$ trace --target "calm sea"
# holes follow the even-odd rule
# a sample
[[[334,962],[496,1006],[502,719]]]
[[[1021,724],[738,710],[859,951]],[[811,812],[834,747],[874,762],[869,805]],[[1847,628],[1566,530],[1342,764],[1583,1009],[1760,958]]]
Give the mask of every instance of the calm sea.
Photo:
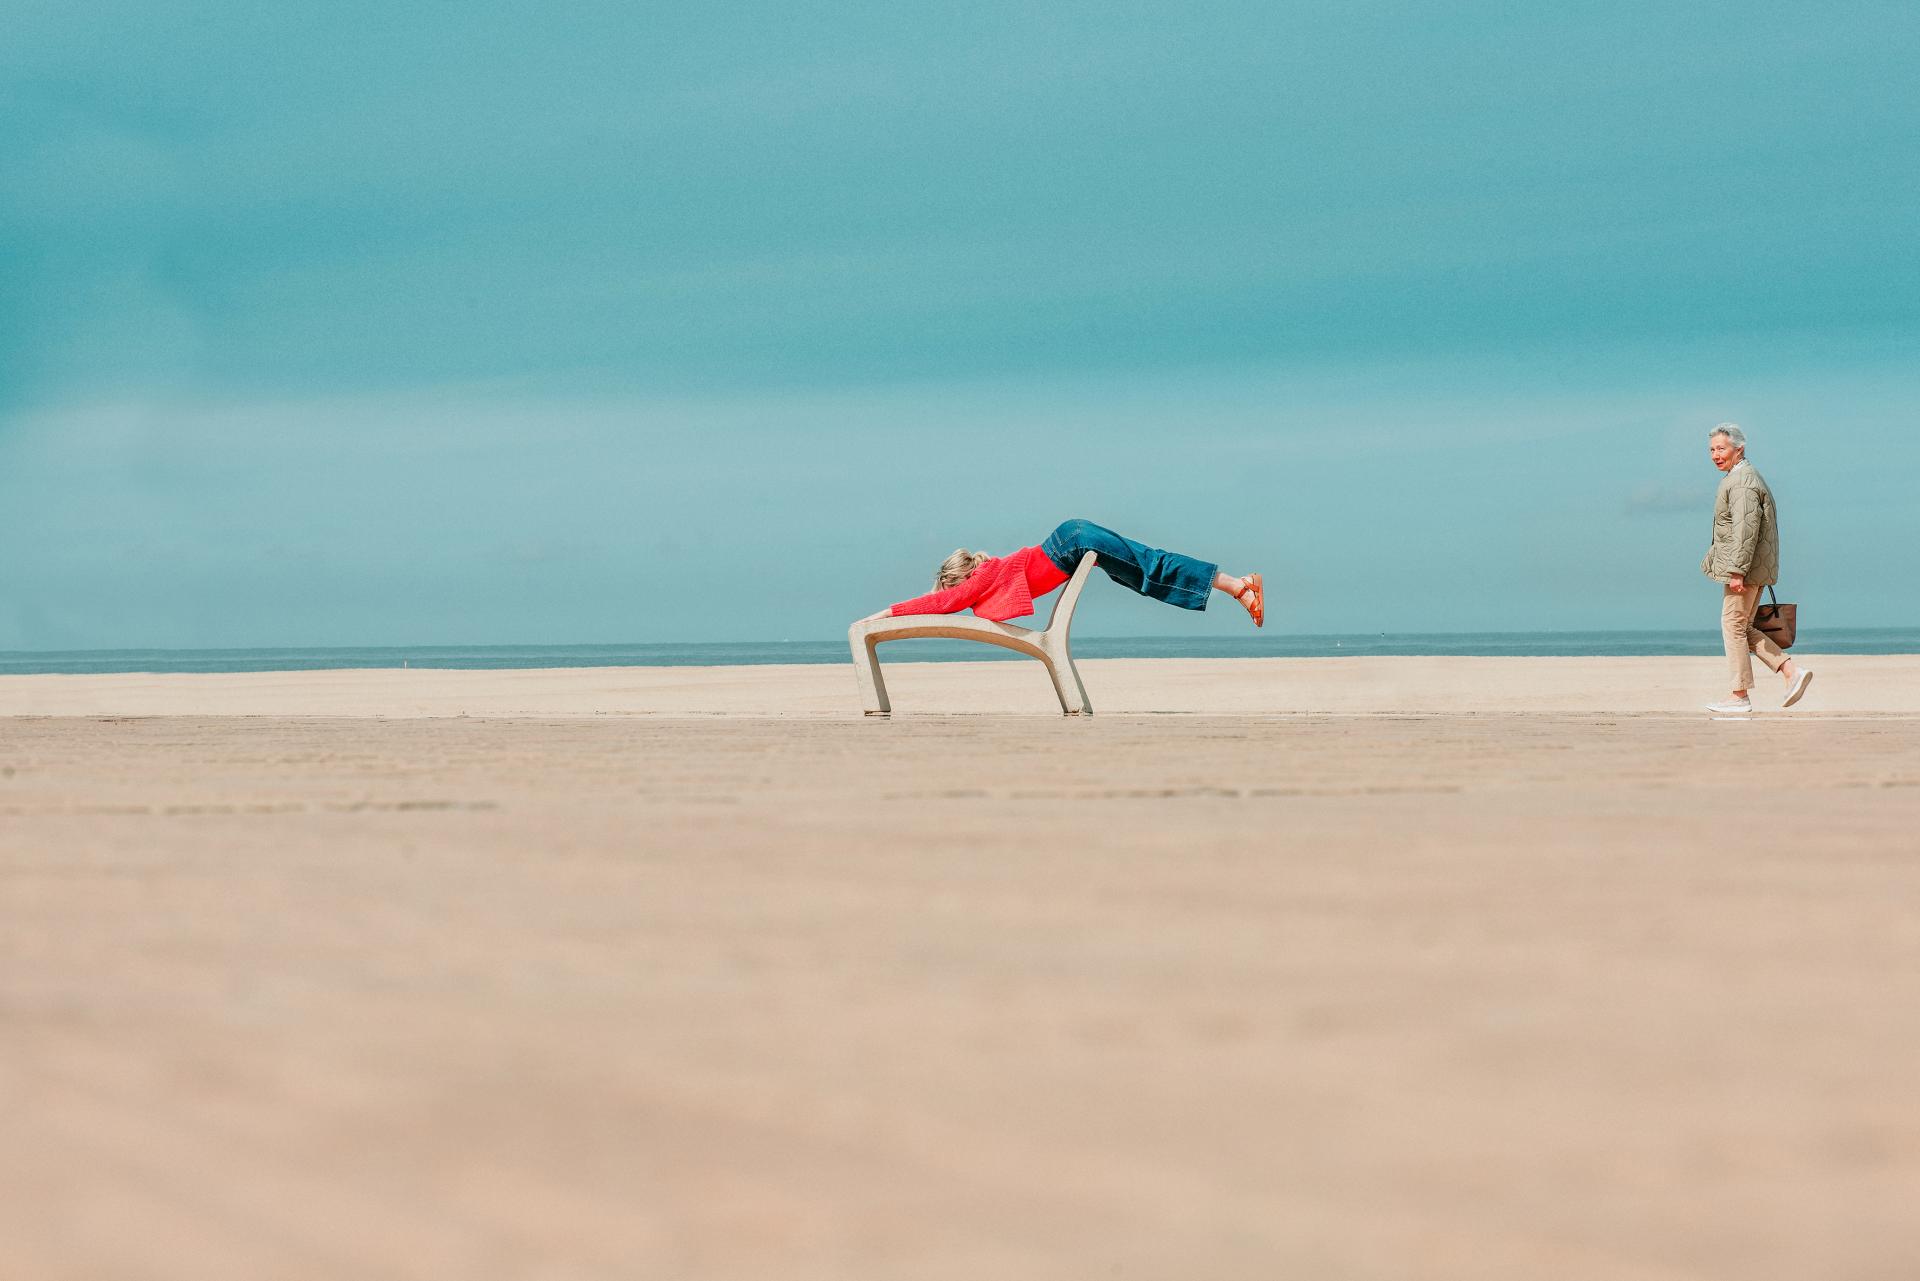
[[[244,672],[371,668],[495,669],[654,666],[709,666],[842,663],[850,660],[845,641],[752,642],[748,643],[375,647],[205,650],[103,650],[0,653],[0,674],[71,674],[146,672]],[[1718,655],[1718,635],[1702,629],[1685,631],[1395,634],[1355,635],[1277,635],[1230,639],[1201,639],[1170,637],[1076,638],[1073,651],[1080,658],[1214,658],[1403,655],[1458,656],[1579,656]],[[1807,654],[1920,654],[1920,629],[1806,629],[1795,650]],[[890,642],[887,656],[894,661],[974,661],[1018,657],[978,644],[937,640]]]

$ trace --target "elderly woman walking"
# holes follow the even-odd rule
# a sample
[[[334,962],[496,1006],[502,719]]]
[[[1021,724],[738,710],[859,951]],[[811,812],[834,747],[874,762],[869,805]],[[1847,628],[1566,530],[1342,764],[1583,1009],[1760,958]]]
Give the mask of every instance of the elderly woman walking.
[[[1804,695],[1814,673],[1796,666],[1770,638],[1751,627],[1762,589],[1778,582],[1779,542],[1776,508],[1768,485],[1746,458],[1746,437],[1735,423],[1721,423],[1710,432],[1710,458],[1724,475],[1716,494],[1711,544],[1701,567],[1704,574],[1723,583],[1722,630],[1733,690],[1728,700],[1708,705],[1707,710],[1722,714],[1744,714],[1753,711],[1749,693],[1754,683],[1751,656],[1756,655],[1786,682],[1783,706],[1792,707]]]

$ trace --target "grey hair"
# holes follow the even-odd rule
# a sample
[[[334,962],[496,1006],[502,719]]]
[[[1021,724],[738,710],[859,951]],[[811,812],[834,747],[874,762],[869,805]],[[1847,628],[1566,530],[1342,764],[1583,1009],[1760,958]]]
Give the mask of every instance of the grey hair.
[[[959,548],[945,560],[936,574],[934,585],[935,590],[942,590],[955,586],[969,578],[990,556],[986,553]]]
[[[1709,435],[1709,439],[1718,436],[1725,436],[1735,448],[1745,450],[1747,443],[1744,433],[1737,423],[1723,422],[1714,427]]]

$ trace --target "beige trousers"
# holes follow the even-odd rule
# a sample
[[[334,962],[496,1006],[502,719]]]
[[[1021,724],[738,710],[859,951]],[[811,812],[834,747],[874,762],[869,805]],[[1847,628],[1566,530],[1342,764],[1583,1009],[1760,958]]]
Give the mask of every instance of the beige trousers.
[[[1766,634],[1751,629],[1751,623],[1757,609],[1762,590],[1761,586],[1749,584],[1744,591],[1736,592],[1730,586],[1725,589],[1723,599],[1722,626],[1724,644],[1734,691],[1747,691],[1753,687],[1753,673],[1750,657],[1756,654],[1771,671],[1778,672],[1787,660],[1785,655]]]

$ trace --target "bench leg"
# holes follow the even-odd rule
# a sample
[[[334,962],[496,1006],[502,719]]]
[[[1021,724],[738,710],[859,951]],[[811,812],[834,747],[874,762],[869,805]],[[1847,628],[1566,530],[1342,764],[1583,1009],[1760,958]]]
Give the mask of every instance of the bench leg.
[[[890,705],[877,654],[877,644],[862,637],[851,637],[850,642],[853,662],[865,716],[890,716]]]
[[[1052,681],[1065,716],[1091,715],[1093,710],[1072,658],[1064,649],[1051,649],[1042,660]]]

